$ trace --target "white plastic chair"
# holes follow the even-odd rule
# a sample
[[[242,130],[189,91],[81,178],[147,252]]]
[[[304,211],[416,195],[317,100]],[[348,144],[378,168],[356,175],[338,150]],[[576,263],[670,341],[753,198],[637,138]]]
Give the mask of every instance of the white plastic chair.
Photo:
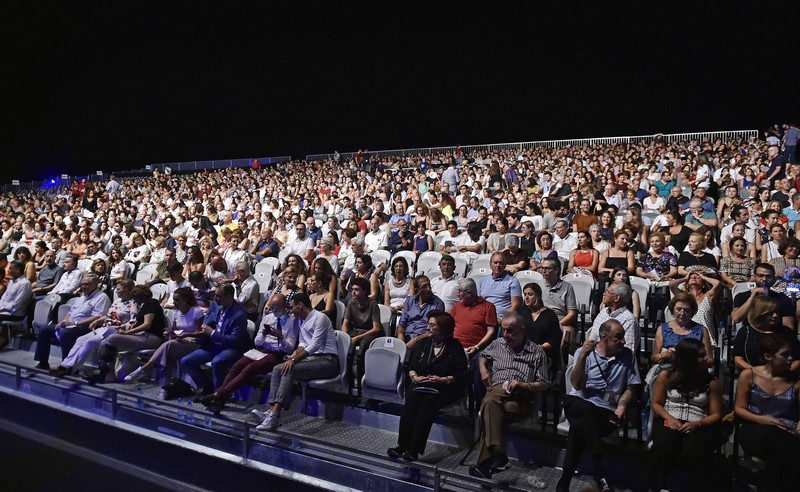
[[[160,283],[151,286],[150,288],[152,293],[152,297],[157,300],[161,301],[166,293],[167,289],[167,284]]]
[[[383,328],[386,337],[391,337],[390,327],[393,315],[390,308],[383,304],[378,304],[380,314],[381,324]]]
[[[455,273],[456,273],[463,277],[467,276],[468,271],[469,271],[472,259],[468,253],[460,252],[456,253],[451,253],[451,255],[455,261]]]
[[[335,330],[334,333],[336,340],[337,353],[339,361],[339,374],[333,378],[329,379],[322,379],[305,381],[301,381],[302,395],[302,411],[305,411],[308,395],[308,388],[321,389],[339,392],[348,392],[347,375],[347,363],[351,340],[350,336],[340,330]]]
[[[362,393],[365,397],[396,402],[402,402],[404,398],[403,388],[405,379],[403,371],[403,364],[406,354],[406,345],[401,341],[393,337],[381,337],[374,339],[365,355],[365,371],[361,381]]]
[[[403,257],[409,265],[410,273],[411,276],[415,276],[416,266],[417,259],[416,254],[410,251],[397,251],[391,258],[392,262],[396,257]]]
[[[417,264],[416,270],[417,274],[427,274],[427,272],[435,268],[438,269],[442,254],[435,251],[429,251],[421,254],[418,259]]]
[[[472,263],[472,269],[473,271],[480,268],[484,268],[490,271],[490,265],[491,253],[487,254],[482,254],[477,256]]]
[[[524,288],[528,284],[534,282],[538,283],[543,289],[545,285],[543,276],[539,272],[532,270],[522,270],[515,273],[514,276],[520,283],[521,288]]]

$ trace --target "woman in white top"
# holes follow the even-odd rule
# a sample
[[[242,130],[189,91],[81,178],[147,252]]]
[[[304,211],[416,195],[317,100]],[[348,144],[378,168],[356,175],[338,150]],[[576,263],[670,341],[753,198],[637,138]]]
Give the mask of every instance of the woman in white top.
[[[662,213],[665,207],[665,202],[663,198],[658,195],[658,188],[654,185],[649,186],[649,195],[643,199],[642,204],[645,210],[656,210]]]
[[[159,346],[148,362],[125,377],[124,382],[131,382],[139,380],[153,367],[159,366],[161,373],[161,384],[165,386],[181,358],[196,350],[200,345],[198,334],[200,333],[204,315],[202,311],[197,305],[197,301],[190,287],[183,287],[175,290],[173,294],[173,303],[175,307],[171,326],[165,331],[165,335],[169,340]],[[163,400],[163,390],[160,396]]]
[[[395,257],[391,263],[391,275],[387,276],[384,286],[384,304],[389,307],[393,314],[399,314],[402,310],[405,300],[410,296],[414,295],[415,291],[415,287],[413,282],[409,275],[410,270],[406,259],[402,257]]]

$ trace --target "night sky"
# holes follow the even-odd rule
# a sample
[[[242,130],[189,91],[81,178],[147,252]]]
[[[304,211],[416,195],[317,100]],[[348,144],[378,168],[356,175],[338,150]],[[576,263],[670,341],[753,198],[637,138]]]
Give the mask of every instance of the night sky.
[[[798,117],[798,38],[793,20],[775,9],[736,10],[731,7],[699,7],[679,12],[659,3],[657,11],[636,5],[608,7],[570,4],[557,11],[537,6],[522,11],[497,1],[480,11],[449,3],[368,4],[378,8],[369,11],[341,7],[335,2],[273,6],[228,2],[215,9],[204,3],[126,3],[50,2],[7,11],[2,23],[4,59],[0,182],[48,178],[60,173],[90,173],[143,167],[150,163],[328,152],[514,141],[759,128]]]

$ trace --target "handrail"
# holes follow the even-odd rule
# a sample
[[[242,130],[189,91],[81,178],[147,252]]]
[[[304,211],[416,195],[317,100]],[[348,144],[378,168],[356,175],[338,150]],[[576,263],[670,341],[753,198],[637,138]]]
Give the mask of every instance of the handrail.
[[[758,130],[727,130],[723,131],[697,132],[666,134],[656,134],[633,136],[599,137],[553,140],[467,145],[462,145],[461,149],[465,152],[478,151],[512,150],[539,147],[549,147],[604,144],[612,143],[649,142],[660,136],[670,143],[683,140],[713,140],[717,138],[727,139],[734,138],[756,138],[759,134]],[[410,148],[374,151],[369,151],[369,155],[390,156],[429,155],[439,153],[450,153],[456,150],[457,146],[441,146],[443,147]],[[333,153],[325,154],[311,154],[306,156],[307,161],[329,160],[333,158]],[[340,153],[342,159],[351,159],[357,152]]]

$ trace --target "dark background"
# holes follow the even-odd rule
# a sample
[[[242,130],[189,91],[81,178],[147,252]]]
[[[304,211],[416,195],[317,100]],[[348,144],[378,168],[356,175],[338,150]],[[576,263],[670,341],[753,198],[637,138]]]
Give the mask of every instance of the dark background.
[[[63,173],[90,173],[142,167],[155,162],[308,154],[341,151],[626,135],[763,128],[798,117],[798,38],[791,14],[767,5],[741,10],[728,6],[694,6],[688,10],[622,4],[595,6],[568,3],[559,10],[535,6],[523,10],[499,1],[480,11],[452,3],[373,3],[374,10],[343,8],[335,2],[271,6],[234,2],[227,4],[150,2],[115,3],[53,2],[33,3],[4,12],[2,26],[5,66],[0,82],[4,103],[0,135],[0,181],[42,179]]]

